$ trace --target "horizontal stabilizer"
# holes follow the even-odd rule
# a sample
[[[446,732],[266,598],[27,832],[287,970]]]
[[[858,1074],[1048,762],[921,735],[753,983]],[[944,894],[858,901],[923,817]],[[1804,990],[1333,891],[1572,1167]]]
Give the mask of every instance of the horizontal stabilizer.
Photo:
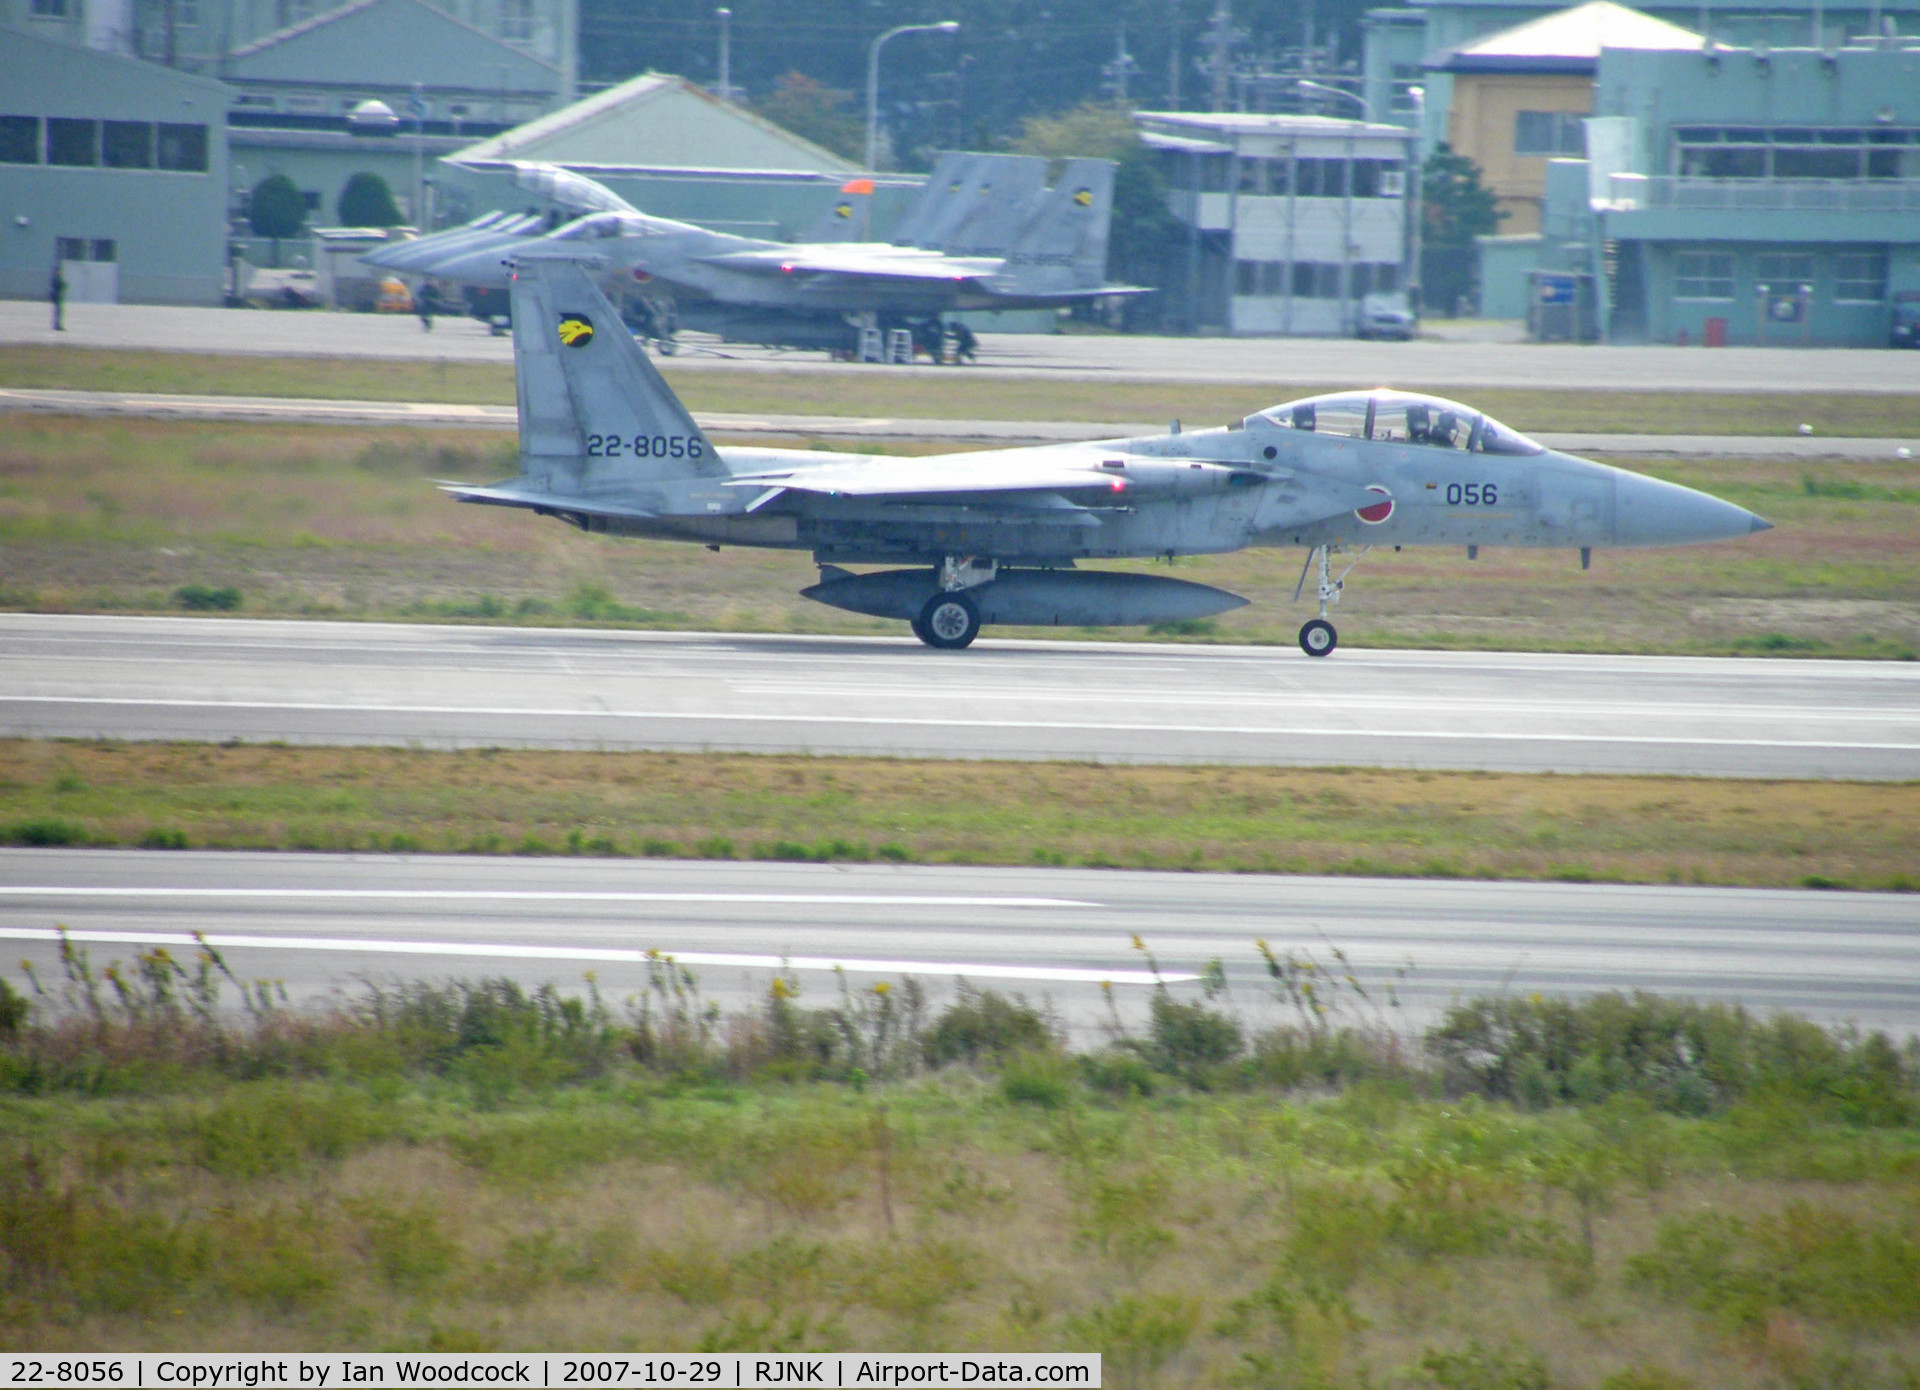
[[[528,509],[543,513],[612,518],[647,519],[655,514],[634,507],[549,492],[517,489],[508,484],[488,486],[472,486],[454,483],[440,483],[441,489],[460,502]]]

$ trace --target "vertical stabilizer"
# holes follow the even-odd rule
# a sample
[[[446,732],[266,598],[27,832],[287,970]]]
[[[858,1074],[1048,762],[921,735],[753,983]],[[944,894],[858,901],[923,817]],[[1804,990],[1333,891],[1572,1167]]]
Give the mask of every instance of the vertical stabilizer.
[[[561,495],[619,497],[670,479],[725,476],[726,471],[706,436],[636,343],[579,258],[526,253],[516,258],[511,293],[523,481],[529,486]]]
[[[1041,157],[1009,155],[976,155],[977,165],[968,170],[969,184],[959,197],[949,224],[941,229],[935,248],[953,256],[1004,257],[1015,246],[1035,208],[1046,192],[1047,161]]]
[[[1034,293],[1088,289],[1104,284],[1115,167],[1113,160],[1077,159],[1069,161],[1044,203],[1007,258],[1007,274],[1019,291]]]
[[[868,239],[871,225],[871,208],[876,186],[873,178],[859,177],[847,181],[841,185],[831,206],[796,239],[802,243],[839,243],[864,241]]]

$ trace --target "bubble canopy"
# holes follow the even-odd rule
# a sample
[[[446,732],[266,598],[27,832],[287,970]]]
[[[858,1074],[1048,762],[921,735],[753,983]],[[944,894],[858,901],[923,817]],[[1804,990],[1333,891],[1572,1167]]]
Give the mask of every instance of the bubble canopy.
[[[1544,446],[1470,407],[1436,396],[1388,390],[1326,394],[1281,404],[1249,418],[1247,423],[1321,434],[1502,455],[1523,456],[1545,453]]]

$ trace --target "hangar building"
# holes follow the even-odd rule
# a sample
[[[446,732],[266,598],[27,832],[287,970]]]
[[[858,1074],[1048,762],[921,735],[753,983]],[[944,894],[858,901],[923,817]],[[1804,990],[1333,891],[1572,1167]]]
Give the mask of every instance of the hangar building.
[[[217,81],[0,27],[0,70],[8,75],[0,94],[0,295],[44,298],[57,260],[74,301],[136,300],[165,303],[218,303],[223,289],[227,194],[226,89]]]

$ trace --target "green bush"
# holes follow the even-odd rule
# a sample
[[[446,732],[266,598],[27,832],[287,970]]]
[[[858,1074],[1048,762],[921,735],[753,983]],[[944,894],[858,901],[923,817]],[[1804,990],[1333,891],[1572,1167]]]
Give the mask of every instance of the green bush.
[[[69,822],[55,818],[42,817],[16,823],[6,831],[6,838],[9,843],[37,847],[53,847],[86,843],[84,828]]]
[[[402,217],[388,185],[378,174],[362,171],[350,175],[337,200],[338,221],[341,226],[387,228],[400,224]]]
[[[957,1000],[940,1013],[922,1046],[926,1064],[936,1067],[959,1061],[975,1063],[985,1056],[1002,1060],[1014,1053],[1046,1051],[1056,1044],[1045,1017],[1018,995],[1011,999],[992,991],[980,991],[962,982]]]
[[[1149,1054],[1160,1071],[1193,1074],[1205,1068],[1217,1066],[1238,1055],[1245,1046],[1242,1031],[1235,1021],[1200,1001],[1178,1003],[1163,989],[1156,989],[1150,1004]]]
[[[1480,999],[1454,1006],[1426,1038],[1428,1053],[1441,1061],[1450,1083],[1534,1108],[1558,1102],[1592,1103],[1621,1092],[1635,1092],[1670,1113],[1701,1116],[1763,1091],[1780,1091],[1857,1124],[1900,1125],[1920,1114],[1920,1053],[1898,1051],[1884,1034],[1859,1035],[1783,1014],[1763,1021],[1738,1007],[1638,994],[1607,993],[1581,1001],[1540,997]]]
[[[243,596],[237,588],[230,587],[212,588],[198,584],[189,584],[176,589],[172,596],[175,605],[189,611],[235,611],[243,605]]]

